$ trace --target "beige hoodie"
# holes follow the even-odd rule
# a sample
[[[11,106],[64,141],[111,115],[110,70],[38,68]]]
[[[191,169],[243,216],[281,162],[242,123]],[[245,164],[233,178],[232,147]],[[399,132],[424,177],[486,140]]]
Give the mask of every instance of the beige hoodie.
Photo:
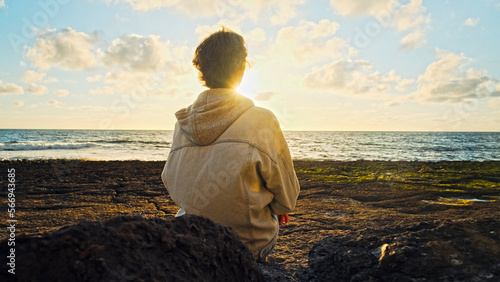
[[[162,174],[163,181],[171,197],[186,213],[204,216],[224,225],[232,226],[257,260],[272,248],[276,241],[278,232],[278,223],[273,216],[288,213],[294,209],[299,191],[299,185],[294,170],[289,150],[276,118],[270,111],[255,106],[251,100],[231,89],[211,89],[201,93],[196,101],[190,106],[177,112],[176,116],[178,120],[176,124],[171,151]]]

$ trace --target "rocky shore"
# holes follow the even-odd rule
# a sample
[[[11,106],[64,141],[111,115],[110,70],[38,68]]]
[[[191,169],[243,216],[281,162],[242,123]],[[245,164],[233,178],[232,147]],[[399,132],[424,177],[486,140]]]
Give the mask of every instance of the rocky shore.
[[[277,247],[267,262],[257,266],[266,281],[499,281],[500,270],[500,162],[395,162],[373,161],[340,162],[330,161],[318,162],[296,161],[295,166],[302,189],[296,209],[290,216],[291,222],[281,229]],[[110,162],[66,160],[45,161],[4,161],[0,163],[2,183],[7,183],[7,169],[15,168],[16,238],[33,237],[41,232],[52,231],[84,221],[102,221],[119,216],[137,216],[148,221],[170,220],[177,210],[159,179],[164,162],[120,161]],[[8,190],[3,188],[0,194],[0,205],[7,210]],[[0,237],[9,236],[8,223],[4,219],[0,224]],[[2,265],[6,256],[2,255]]]

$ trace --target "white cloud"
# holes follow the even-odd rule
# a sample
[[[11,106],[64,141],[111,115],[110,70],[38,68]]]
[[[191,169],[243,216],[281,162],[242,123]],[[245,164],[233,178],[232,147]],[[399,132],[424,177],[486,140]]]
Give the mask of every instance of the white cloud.
[[[406,4],[402,4],[397,0],[369,0],[363,1],[341,0],[330,0],[331,6],[340,14],[344,16],[375,16],[383,27],[387,25],[395,28],[400,31],[403,31],[419,27],[423,24],[429,23],[431,17],[426,13],[426,9],[422,4],[422,0],[412,0]]]
[[[365,60],[353,60],[339,59],[313,71],[305,76],[303,82],[305,86],[311,89],[316,89],[334,91],[337,93],[347,95],[361,95],[373,97],[380,97],[389,94],[392,88],[398,85],[403,80],[393,71],[389,72],[386,76],[377,71],[371,72],[371,63]]]
[[[363,1],[341,0],[330,0],[331,5],[337,12],[343,16],[355,16],[374,15],[379,14],[384,12],[388,12],[392,11],[396,1],[392,0],[367,0]]]
[[[400,101],[396,100],[391,100],[384,102],[378,105],[378,108],[381,109],[389,108],[398,106],[402,103]]]
[[[465,22],[464,23],[465,26],[468,26],[473,27],[477,25],[479,23],[480,19],[478,18],[467,18]]]
[[[302,4],[306,1],[302,0],[290,0],[288,1],[277,1],[277,4],[275,4],[279,7],[276,9],[276,13],[270,17],[270,20],[272,24],[282,25],[286,24],[289,20],[295,18],[297,15],[297,11],[296,6]]]
[[[5,1],[4,0],[0,0],[0,8],[4,8],[5,6]]]
[[[431,21],[430,14],[427,13],[426,9],[422,4],[422,0],[411,0],[408,4],[404,5],[398,4],[394,6],[394,10],[391,11],[391,15],[387,18],[389,26],[396,28],[399,32],[410,32],[401,39],[399,48],[403,50],[411,50],[417,48],[422,47],[426,44],[425,31],[429,28]],[[378,18],[383,24],[384,16],[378,15]]]
[[[72,30],[69,28],[59,31],[50,30],[40,35],[32,48],[28,48],[25,56],[37,67],[41,69],[49,69],[56,66],[66,69],[77,70],[89,69],[98,66],[104,66],[109,70],[105,76],[99,74],[85,78],[89,82],[102,81],[108,85],[88,91],[92,94],[112,94],[116,93],[129,94],[138,89],[147,89],[154,93],[165,92],[156,88],[164,81],[174,86],[182,75],[193,74],[196,78],[196,73],[191,65],[192,51],[187,45],[172,46],[169,41],[161,42],[158,35],[150,35],[146,37],[134,34],[127,34],[113,40],[109,47],[103,51],[96,49],[98,43],[96,37]],[[52,81],[43,78],[45,74],[30,70],[24,74],[23,81],[30,83],[26,89],[30,92],[37,95],[42,95],[48,92],[47,87],[34,83],[42,81],[47,83]],[[262,35],[258,30],[253,34],[257,40],[262,40]],[[56,93],[61,97],[67,93],[63,91]]]
[[[220,31],[223,27],[239,34],[242,35],[247,43],[261,43],[266,39],[266,35],[263,29],[258,27],[247,33],[243,33],[240,27],[241,19],[230,20],[228,19],[224,19],[219,21],[215,24],[210,26],[211,25],[203,25],[199,26],[195,29],[195,33],[197,34],[200,41],[207,37],[211,34],[215,32]]]
[[[338,23],[324,19],[317,23],[306,21],[302,21],[297,25],[284,27],[278,33],[272,49],[272,56],[288,61],[292,58],[297,64],[310,65],[328,59],[335,59],[340,57],[349,56],[354,53],[354,49],[350,47],[347,40],[337,37],[333,37],[339,27]]]
[[[500,96],[500,84],[498,85],[496,85],[495,88],[495,92],[494,93],[498,95],[496,96]]]
[[[0,94],[23,94],[24,92],[23,88],[20,86],[13,83],[3,83],[0,79]]]
[[[93,50],[97,42],[96,36],[86,34],[82,32],[78,32],[70,28],[59,30],[49,30],[39,35],[34,46],[27,49],[25,56],[38,68],[46,70],[56,66],[69,70],[81,70],[90,69],[96,66],[96,56]]]
[[[278,93],[276,93],[271,91],[267,91],[265,92],[257,92],[257,94],[254,98],[253,96],[253,100],[258,101],[265,101],[269,100],[274,96]]]
[[[426,8],[422,4],[422,0],[411,0],[407,5],[401,5],[397,6],[393,12],[394,16],[391,24],[395,27],[400,31],[405,31],[416,28],[421,28],[426,25],[430,23],[430,16],[426,12]]]
[[[44,95],[48,93],[48,90],[46,86],[38,84],[32,83],[30,83],[26,88],[27,91],[35,95]]]
[[[492,108],[495,108],[500,109],[500,97],[499,97],[492,99],[488,101],[488,106]]]
[[[51,100],[47,101],[47,104],[55,107],[60,107],[63,103],[59,101],[55,100]]]
[[[177,85],[182,78],[187,75],[191,75],[196,78],[197,74],[191,62],[192,58],[192,49],[185,45],[173,46],[169,41],[163,42],[159,40],[159,36],[153,35],[146,37],[133,34],[121,36],[114,40],[111,45],[105,52],[101,52],[100,56],[104,64],[109,70],[104,77],[99,75],[87,78],[88,82],[101,81],[109,85],[89,91],[90,94],[133,94],[137,92],[147,92],[147,94],[156,94],[166,92],[172,92],[168,89]],[[168,87],[165,87],[164,83],[168,83]]]
[[[166,8],[173,9],[177,12],[192,18],[198,17],[199,18],[217,17],[225,19],[244,19],[248,18],[255,21],[261,18],[268,20],[273,24],[285,24],[291,19],[297,16],[298,12],[296,6],[303,4],[306,0],[264,0],[244,1],[220,0],[216,1],[200,0],[151,0],[147,1],[141,0],[120,0],[131,5],[133,9],[141,11],[146,11]],[[113,2],[109,0],[103,0],[106,2]],[[119,0],[116,0],[115,3],[120,2]]]
[[[244,38],[247,43],[260,43],[266,40],[266,35],[265,31],[261,28],[255,28],[250,32],[246,34],[243,35]]]
[[[111,84],[120,84],[126,87],[130,87],[147,85],[154,82],[154,75],[150,73],[139,72],[121,71],[114,72],[109,72],[105,75],[104,82]]]
[[[46,74],[45,73],[41,73],[31,70],[27,70],[23,75],[21,79],[21,81],[29,83],[39,82],[40,81],[44,78]]]
[[[14,106],[18,107],[22,107],[24,104],[24,102],[20,100],[15,100],[13,103]]]
[[[164,42],[160,41],[159,36],[153,35],[146,37],[134,34],[128,34],[114,40],[106,51],[99,53],[103,63],[109,70],[104,76],[98,75],[91,77],[87,77],[87,81],[91,82],[98,81],[103,81],[106,85],[89,91],[89,94],[120,94],[143,95],[161,95],[167,93],[173,93],[172,88],[186,88],[186,86],[180,87],[179,83],[185,76],[190,75],[196,79],[197,74],[191,62],[192,58],[192,49],[186,45],[174,46],[168,41]]]
[[[158,94],[164,90],[166,91],[164,74],[162,73],[131,72],[127,71],[113,71],[107,73],[103,81],[110,85],[108,85],[95,89],[90,90],[89,93],[94,95],[99,94],[125,94],[138,95],[142,97],[148,95],[154,95]],[[180,77],[176,77],[173,81],[180,79]],[[167,77],[167,79],[172,79],[171,77]],[[195,73],[193,77],[197,77]]]
[[[204,25],[198,26],[195,30],[195,32],[198,36],[199,40],[201,40],[211,35],[211,34],[220,30],[224,27],[233,31],[239,34],[243,34],[239,26],[242,20],[242,18],[238,18],[240,19],[233,19],[235,20],[227,19],[223,19],[219,21],[215,24],[210,26],[211,25]]]
[[[253,15],[257,15],[265,6],[262,0],[256,1],[218,1],[196,0],[150,0],[146,1],[142,0],[120,0],[130,4],[134,10],[145,11],[168,8],[166,9],[172,9],[181,14],[193,18],[205,18],[218,16],[220,18],[241,18]],[[114,2],[119,2],[118,0]]]
[[[233,18],[248,18],[255,22],[262,20],[269,20],[270,23],[274,25],[285,25],[292,19],[297,17],[299,13],[297,6],[304,4],[306,0],[256,0],[252,1],[233,1],[233,6],[236,10],[236,12],[233,11]],[[219,17],[224,17],[225,14],[219,13]]]
[[[89,82],[93,82],[100,81],[103,77],[103,76],[99,74],[100,75],[97,75],[92,77],[88,77],[85,79]]]
[[[447,103],[463,103],[473,99],[488,97],[494,93],[491,88],[492,80],[486,71],[481,71],[470,68],[465,68],[473,61],[462,53],[458,54],[442,50],[436,50],[436,54],[438,61],[431,63],[423,74],[419,76],[417,82],[419,89],[410,96],[422,102]]]
[[[208,17],[212,16],[217,15],[218,12],[222,13],[225,8],[229,7],[229,4],[225,5],[224,1],[215,1],[193,0],[150,0],[146,1],[142,0],[122,0],[125,2],[130,4],[134,10],[144,11],[153,10],[164,8],[168,8],[172,7],[183,14],[190,16]]]
[[[403,80],[399,81],[395,87],[396,90],[399,91],[404,91],[415,81],[411,79],[401,79]]]
[[[101,112],[107,111],[109,110],[105,107],[99,106],[82,106],[79,108],[86,111]]]
[[[197,73],[192,65],[192,59],[194,54],[193,50],[186,45],[176,46],[172,46],[171,47],[169,43],[169,49],[167,53],[166,59],[165,70],[167,75],[173,77],[185,75],[189,75],[193,72]]]
[[[89,90],[89,94],[96,95],[102,94],[111,95],[115,93],[112,87],[108,86],[104,86],[99,88]]]
[[[371,16],[376,18],[380,27],[390,27],[402,32],[410,32],[402,38],[400,45],[400,49],[407,50],[424,46],[426,42],[425,37],[425,32],[429,27],[431,20],[430,15],[422,4],[422,0],[412,0],[406,4],[402,4],[399,0],[374,0],[362,1],[340,0],[331,0],[330,4],[338,13],[344,16]]]
[[[65,89],[60,89],[56,91],[56,95],[59,97],[64,97],[69,95],[69,91]]]
[[[131,71],[158,71],[165,66],[165,53],[168,52],[167,46],[169,45],[169,42],[163,43],[159,41],[159,36],[151,35],[148,37],[144,37],[134,34],[129,34],[113,40],[112,45],[103,53],[103,61],[106,66],[111,67],[119,67]]]
[[[425,34],[420,30],[415,30],[415,31],[408,34],[404,37],[401,40],[400,49],[408,51],[417,48],[424,46],[426,43]]]

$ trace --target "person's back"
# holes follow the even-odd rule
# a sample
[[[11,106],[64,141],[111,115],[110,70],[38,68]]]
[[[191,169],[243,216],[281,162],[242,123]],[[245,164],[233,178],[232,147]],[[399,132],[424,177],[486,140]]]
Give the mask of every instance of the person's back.
[[[250,249],[256,259],[263,259],[275,245],[278,232],[278,223],[275,216],[289,213],[294,209],[299,191],[299,186],[294,170],[288,147],[275,116],[269,111],[255,106],[251,100],[238,93],[235,89],[240,83],[244,70],[246,59],[246,51],[241,36],[224,30],[208,37],[198,47],[194,62],[200,71],[205,83],[210,89],[201,93],[193,105],[176,113],[177,119],[171,150],[162,177],[171,197],[181,208],[181,212],[208,217],[214,221],[234,228],[242,240]],[[226,73],[231,71],[231,75],[218,75],[221,81],[213,80],[214,76],[207,73],[207,68],[202,66],[208,59],[217,62],[226,60],[225,56],[232,56],[233,61],[222,66],[232,65],[237,68],[226,67]],[[219,42],[208,44],[211,39]],[[216,64],[217,72],[222,70]]]

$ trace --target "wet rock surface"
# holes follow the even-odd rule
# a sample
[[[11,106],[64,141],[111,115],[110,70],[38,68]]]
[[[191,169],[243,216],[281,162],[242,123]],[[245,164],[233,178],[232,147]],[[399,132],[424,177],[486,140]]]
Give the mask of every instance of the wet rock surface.
[[[241,242],[233,230],[214,223],[206,218],[188,215],[183,217],[166,219],[158,218],[147,219],[136,216],[122,216],[103,221],[84,222],[45,234],[23,235],[16,237],[16,256],[17,266],[15,277],[7,272],[7,263],[4,255],[1,260],[0,281],[264,281],[263,275],[254,261],[250,252]],[[0,242],[0,250],[2,254],[8,253],[7,239]]]
[[[290,223],[281,227],[277,245],[267,262],[258,264],[267,281],[403,281],[499,281],[498,266],[500,262],[498,255],[500,207],[500,162],[413,162],[359,161],[351,162],[329,161],[295,161],[294,165],[301,185],[301,191],[295,211],[290,214]],[[119,161],[89,161],[52,160],[48,161],[0,161],[0,171],[16,168],[16,235],[19,240],[22,233],[36,234],[74,225],[85,220],[101,221],[121,215],[139,215],[145,218],[173,218],[178,208],[170,198],[159,177],[165,162]],[[7,207],[7,189],[0,191],[0,207]],[[8,236],[7,221],[0,222],[0,237]],[[20,259],[16,268],[28,267]],[[5,183],[6,174],[0,174],[0,182]]]
[[[317,243],[309,253],[309,268],[302,279],[309,281],[497,281],[500,276],[500,221],[496,219],[482,219],[453,222],[448,220],[431,222],[424,222],[402,229],[371,231],[343,236],[326,238]]]

